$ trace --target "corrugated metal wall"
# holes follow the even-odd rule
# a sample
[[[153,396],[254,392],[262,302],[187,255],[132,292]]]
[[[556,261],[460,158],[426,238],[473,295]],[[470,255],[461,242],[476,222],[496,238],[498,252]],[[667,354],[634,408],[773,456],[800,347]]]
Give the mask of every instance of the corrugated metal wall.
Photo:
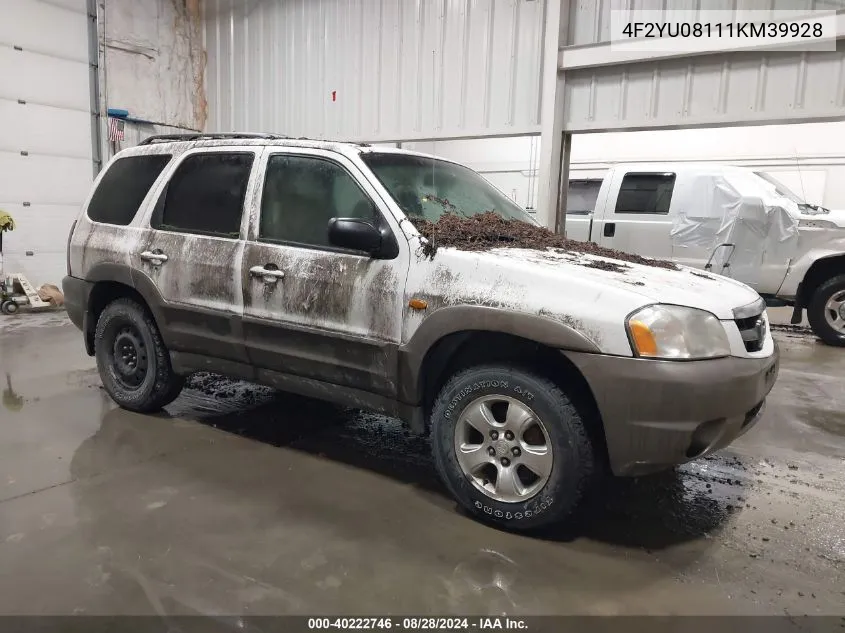
[[[845,9],[844,0],[672,0],[668,10],[666,0],[573,0],[568,11],[568,41],[561,58],[565,77],[565,128],[571,132],[714,126],[743,124],[834,120],[845,116],[845,42],[839,40],[836,51],[752,51],[693,53],[662,59],[645,54],[638,59],[610,61],[611,11],[625,11],[635,20],[639,11],[658,11],[668,20],[681,18],[689,22],[697,14],[704,23],[710,19],[702,10],[732,12],[736,21],[769,17],[775,22],[789,16],[781,12]],[[720,16],[719,21],[731,20],[726,12]],[[655,13],[645,19],[655,20]]]
[[[589,131],[719,125],[739,122],[754,123],[842,119],[845,115],[845,42],[839,41],[839,50],[830,52],[760,53],[752,52],[701,56],[567,71],[565,90],[568,106],[566,112],[566,128],[571,131]]]
[[[310,137],[376,141],[538,133],[544,0],[207,0],[205,7],[205,41],[208,58],[206,77],[209,111],[208,131],[260,131]]]

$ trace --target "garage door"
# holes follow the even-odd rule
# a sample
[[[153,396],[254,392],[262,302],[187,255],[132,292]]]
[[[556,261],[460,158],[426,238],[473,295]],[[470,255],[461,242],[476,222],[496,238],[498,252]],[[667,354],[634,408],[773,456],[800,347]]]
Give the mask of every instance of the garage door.
[[[0,207],[10,212],[17,223],[16,231],[5,234],[3,248],[6,272],[22,272],[34,283],[60,283],[65,270],[65,249],[68,232],[93,179],[88,25],[86,0],[3,0],[0,24],[0,184]]]

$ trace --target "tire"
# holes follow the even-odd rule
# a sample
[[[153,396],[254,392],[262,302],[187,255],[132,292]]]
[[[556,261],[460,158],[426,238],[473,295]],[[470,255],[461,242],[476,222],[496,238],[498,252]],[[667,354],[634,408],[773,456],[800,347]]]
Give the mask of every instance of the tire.
[[[435,465],[447,488],[464,509],[484,521],[511,530],[528,530],[561,522],[573,513],[600,469],[582,416],[562,390],[549,380],[525,370],[495,365],[470,368],[455,374],[440,391],[433,406],[431,417],[431,441]],[[526,420],[533,415],[540,423],[540,431],[533,425],[524,435],[509,438],[502,431],[498,441],[490,430],[490,440],[465,422],[479,403],[484,404],[497,422],[488,428],[506,428],[498,426],[513,410],[515,414],[526,411]],[[538,452],[540,432],[553,459],[546,478],[540,477],[534,482],[519,481],[526,494],[520,497],[518,488],[510,486],[504,473],[525,475],[524,459]],[[458,453],[469,454],[479,442],[495,466],[492,472],[489,465],[483,465],[477,477],[467,473],[459,460]],[[486,485],[485,476],[495,472],[497,481]],[[500,472],[504,492],[490,491],[490,486],[498,490]],[[509,490],[516,490],[516,497],[505,498]],[[533,433],[532,448],[527,442],[528,433]],[[479,461],[485,460],[484,453],[476,453]],[[521,448],[521,454],[516,457],[513,451]]]
[[[837,311],[829,310],[829,302],[845,301],[845,275],[839,275],[828,280],[816,289],[807,308],[807,318],[814,333],[826,344],[839,347],[845,346],[845,311]],[[833,316],[834,312],[837,316],[834,320]]]
[[[19,308],[18,304],[10,300],[8,300],[1,303],[0,306],[0,312],[6,315],[10,315],[14,314],[18,312]]]
[[[102,312],[97,323],[94,340],[96,361],[103,386],[114,401],[123,408],[142,413],[155,412],[173,401],[180,393],[184,384],[184,378],[175,374],[171,366],[169,355],[153,318],[140,304],[130,298],[120,298],[108,304]]]

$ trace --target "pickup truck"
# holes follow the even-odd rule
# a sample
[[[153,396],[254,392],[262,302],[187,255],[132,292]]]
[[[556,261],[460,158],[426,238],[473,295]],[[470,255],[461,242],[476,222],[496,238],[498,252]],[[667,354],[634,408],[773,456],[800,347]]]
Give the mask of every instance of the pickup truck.
[[[845,346],[845,213],[809,204],[769,175],[741,167],[708,164],[649,163],[612,165],[603,179],[574,179],[569,182],[565,234],[569,238],[644,256],[668,259],[683,265],[731,277],[754,288],[770,306],[794,306],[792,323],[801,323],[804,309],[813,332],[828,345]],[[709,215],[712,229],[686,221],[692,207],[698,207],[697,218]],[[697,239],[689,239],[691,225],[693,234],[698,231]],[[751,210],[746,216],[736,209]]]

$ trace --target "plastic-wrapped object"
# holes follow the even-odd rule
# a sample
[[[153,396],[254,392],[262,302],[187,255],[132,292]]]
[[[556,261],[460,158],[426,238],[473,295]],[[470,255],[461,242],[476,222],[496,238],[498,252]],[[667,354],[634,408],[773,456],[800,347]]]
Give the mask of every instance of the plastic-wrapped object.
[[[711,172],[704,170],[686,180],[674,193],[679,211],[674,218],[671,234],[674,249],[689,247],[704,249],[713,256],[711,262],[713,272],[732,277],[754,286],[759,281],[766,262],[785,262],[797,253],[799,235],[798,228],[799,209],[796,203],[778,194],[773,185],[747,169],[718,167]]]

